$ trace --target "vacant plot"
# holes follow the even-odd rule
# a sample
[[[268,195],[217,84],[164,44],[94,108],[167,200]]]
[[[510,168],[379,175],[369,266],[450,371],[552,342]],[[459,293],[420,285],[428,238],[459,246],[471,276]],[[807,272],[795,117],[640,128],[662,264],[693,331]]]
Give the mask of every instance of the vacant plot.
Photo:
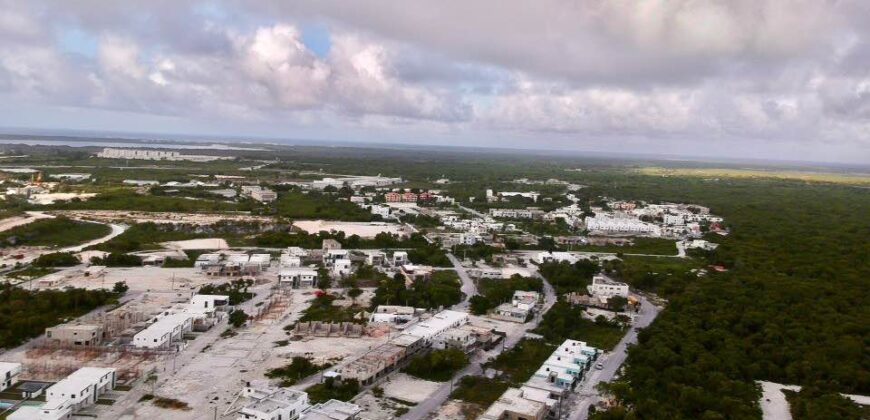
[[[645,167],[638,170],[641,174],[660,176],[685,176],[711,178],[765,178],[795,180],[803,181],[855,185],[870,185],[870,175],[858,173],[842,173],[820,172],[792,171],[784,170],[780,171],[772,170],[715,168],[677,168]]]
[[[109,226],[93,223],[72,220],[67,218],[59,217],[58,218],[37,220],[31,223],[19,226],[0,233],[0,247],[17,246],[31,246],[64,247],[78,245],[107,235],[112,231]]]
[[[321,220],[306,220],[304,221],[295,221],[293,225],[309,233],[315,233],[323,231],[332,232],[330,231],[343,232],[348,236],[356,235],[362,238],[373,238],[380,233],[403,235],[405,230],[401,225],[384,223],[373,222],[369,223],[365,222],[332,222]]]

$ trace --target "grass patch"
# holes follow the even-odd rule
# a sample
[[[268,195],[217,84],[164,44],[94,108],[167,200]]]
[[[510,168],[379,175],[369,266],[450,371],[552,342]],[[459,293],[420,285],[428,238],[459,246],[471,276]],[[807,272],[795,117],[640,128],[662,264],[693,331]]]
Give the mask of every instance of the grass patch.
[[[356,306],[346,307],[334,306],[332,301],[337,300],[335,296],[325,294],[315,298],[310,307],[304,311],[300,321],[305,322],[310,321],[339,322],[365,323],[365,320],[355,318],[356,314],[364,309]]]
[[[397,275],[390,279],[385,281],[376,289],[375,296],[372,300],[372,307],[379,305],[403,305],[421,308],[429,308],[448,307],[458,303],[462,300],[461,283],[455,271],[434,271],[430,279],[415,282],[410,289],[405,286],[405,280],[403,276]]]
[[[870,418],[870,407],[860,405],[836,392],[825,391],[808,385],[799,392],[787,390],[783,391],[789,403],[790,412],[794,420],[835,420],[866,419]]]
[[[516,386],[528,381],[541,365],[555,350],[556,346],[541,340],[523,339],[513,348],[502,353],[494,360],[488,363],[486,367],[502,371],[504,380],[513,385]]]
[[[192,200],[179,197],[147,195],[137,193],[131,189],[114,189],[100,194],[87,200],[60,202],[40,208],[64,210],[132,210],[152,212],[216,212],[247,210],[250,208],[234,203],[229,203],[218,199],[214,200]]]
[[[468,365],[469,361],[467,355],[459,349],[445,349],[443,350],[434,350],[414,357],[403,371],[403,372],[421,379],[438,382],[443,382],[451,379],[456,372]]]
[[[31,291],[14,287],[8,287],[0,290],[0,326],[0,348],[10,348],[20,344],[27,339],[40,335],[47,328],[85,314],[96,308],[116,302],[118,294],[105,290],[89,290],[74,288],[70,288],[62,290],[51,290]]]
[[[310,403],[319,403],[334,399],[342,401],[350,401],[359,393],[360,389],[358,382],[352,380],[348,380],[341,382],[335,381],[334,378],[328,378],[323,382],[314,385],[304,390],[308,393]]]
[[[296,191],[281,192],[276,204],[278,215],[292,219],[314,219],[356,221],[372,221],[371,213],[348,201],[338,200],[336,196],[312,191],[307,193]]]
[[[111,231],[111,227],[101,224],[77,221],[62,217],[50,219],[42,219],[0,233],[0,247],[17,246],[30,246],[65,247],[77,245],[108,235]]]
[[[645,238],[639,237],[633,239],[631,245],[626,245],[622,246],[616,245],[579,245],[572,248],[576,251],[600,252],[613,253],[636,254],[671,255],[677,255],[676,241],[660,238]]]
[[[862,174],[799,171],[779,170],[760,170],[729,168],[679,168],[645,167],[637,170],[643,174],[657,176],[681,176],[711,178],[763,178],[789,180],[796,180],[810,182],[829,183],[853,185],[870,185],[870,175]]]
[[[465,376],[459,380],[458,384],[451,394],[449,398],[459,400],[474,404],[483,407],[488,407],[500,397],[507,389],[510,386],[508,382],[497,379],[491,379],[481,376]]]
[[[327,364],[319,365],[312,363],[310,359],[303,357],[297,356],[292,358],[292,362],[286,366],[272,369],[266,372],[265,376],[271,379],[281,379],[281,387],[288,387],[293,385],[299,381],[333,365]]]
[[[54,268],[46,267],[41,267],[29,266],[22,269],[16,270],[5,274],[6,277],[25,281],[30,280],[58,272],[59,270]]]
[[[166,397],[154,396],[152,401],[153,405],[161,408],[175,410],[187,411],[191,410],[188,403],[180,400]]]
[[[478,279],[477,284],[480,295],[472,297],[470,301],[470,309],[473,314],[479,315],[483,315],[500,304],[506,302],[510,302],[515,291],[534,291],[541,292],[543,288],[543,284],[541,280],[537,278],[524,277],[519,275],[515,275],[507,279]]]
[[[207,226],[203,226],[183,224],[161,224],[150,222],[146,222],[133,225],[122,234],[108,241],[90,248],[110,252],[128,252],[157,249],[162,249],[161,242],[220,237],[232,242],[241,242],[245,236],[259,232],[261,228],[260,224],[252,222],[220,222]]]
[[[573,307],[565,302],[557,302],[544,316],[542,322],[533,332],[543,335],[548,342],[555,344],[561,344],[564,340],[569,339],[584,341],[590,346],[609,351],[619,342],[626,332],[625,328],[616,323],[608,321],[602,317],[592,321],[582,317],[583,307]]]

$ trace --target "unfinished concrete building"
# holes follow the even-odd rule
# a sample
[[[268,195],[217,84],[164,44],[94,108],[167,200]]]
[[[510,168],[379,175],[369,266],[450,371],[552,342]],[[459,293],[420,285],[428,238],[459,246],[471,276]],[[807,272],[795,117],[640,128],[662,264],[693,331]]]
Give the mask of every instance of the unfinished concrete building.
[[[362,325],[348,322],[334,323],[315,321],[309,322],[300,322],[295,325],[293,334],[305,336],[326,337],[343,337],[358,338],[362,336],[363,332]]]

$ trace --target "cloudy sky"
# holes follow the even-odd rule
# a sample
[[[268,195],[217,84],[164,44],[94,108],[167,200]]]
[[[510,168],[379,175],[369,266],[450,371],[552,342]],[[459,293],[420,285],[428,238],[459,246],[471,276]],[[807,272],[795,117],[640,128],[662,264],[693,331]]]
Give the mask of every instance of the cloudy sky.
[[[609,0],[343,1],[333,0],[253,1],[110,0],[42,1],[0,0],[0,126],[6,127],[239,136],[648,153],[870,163],[870,2],[863,0]]]

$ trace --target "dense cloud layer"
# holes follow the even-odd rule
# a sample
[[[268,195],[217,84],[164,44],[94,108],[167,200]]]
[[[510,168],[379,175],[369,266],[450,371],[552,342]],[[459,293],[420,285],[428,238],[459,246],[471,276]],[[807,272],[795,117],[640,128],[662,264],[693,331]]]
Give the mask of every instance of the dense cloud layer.
[[[155,120],[172,123],[152,130],[212,134],[253,134],[286,137],[300,135],[376,141],[434,142],[584,150],[657,152],[802,159],[870,161],[870,4],[857,0],[812,1],[750,0],[718,1],[543,0],[534,2],[491,0],[471,2],[302,0],[290,2],[214,2],[136,1],[18,2],[0,0],[0,97],[17,108],[0,119],[5,126],[33,125],[37,113],[49,128],[140,129]],[[324,33],[327,45],[312,45],[312,27]]]

